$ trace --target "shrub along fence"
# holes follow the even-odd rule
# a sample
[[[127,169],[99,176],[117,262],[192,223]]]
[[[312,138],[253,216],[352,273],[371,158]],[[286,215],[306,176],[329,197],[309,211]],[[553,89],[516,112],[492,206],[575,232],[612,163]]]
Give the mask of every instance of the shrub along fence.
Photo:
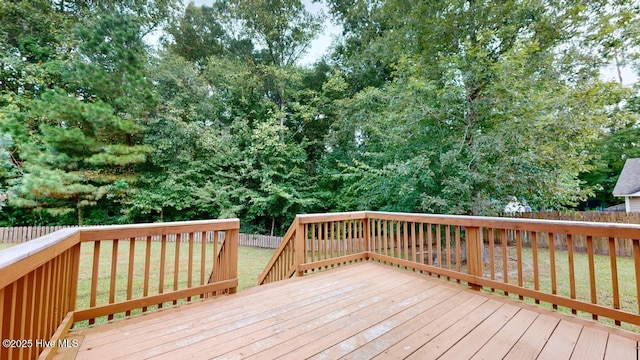
[[[33,226],[29,227],[0,227],[0,243],[23,243],[28,241],[54,232],[61,229],[70,228],[77,228],[77,226]],[[239,236],[239,246],[246,246],[273,249],[277,248],[282,240],[282,237],[254,234],[247,234],[241,233]],[[224,233],[222,231],[219,236],[224,237]],[[175,241],[175,236],[174,239],[169,238],[168,241]]]

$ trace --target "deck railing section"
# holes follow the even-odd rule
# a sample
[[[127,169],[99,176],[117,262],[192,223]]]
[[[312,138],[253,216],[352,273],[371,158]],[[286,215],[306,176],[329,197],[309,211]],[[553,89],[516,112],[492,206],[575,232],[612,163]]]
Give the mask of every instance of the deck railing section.
[[[291,277],[294,271],[299,275],[355,261],[370,260],[402,267],[467,284],[471,287],[546,304],[555,309],[561,307],[575,314],[579,312],[588,314],[595,320],[611,319],[616,326],[624,323],[640,325],[640,225],[460,216],[367,212],[333,214],[301,215],[296,218],[298,239],[305,253],[295,253],[296,262],[289,265]],[[616,257],[615,249],[625,242],[631,242],[635,253],[633,259]],[[606,255],[596,255],[593,244],[601,238],[607,239],[609,250]],[[583,239],[586,243],[586,254],[578,254],[575,239]],[[277,253],[271,263],[279,262]],[[272,282],[287,277],[273,277]]]
[[[85,320],[93,321],[99,317],[113,318],[115,314],[131,315],[133,310],[146,311],[150,308],[211,295],[234,292],[237,287],[237,247],[239,220],[233,219],[154,224],[145,224],[65,229],[3,251],[0,260],[0,338],[6,341],[0,349],[0,359],[26,358],[52,358],[58,345],[58,340],[63,338],[74,323]],[[160,241],[150,241],[158,236]]]
[[[40,238],[40,242],[25,244],[22,249],[14,248],[7,249],[0,258],[0,337],[3,341],[0,351],[0,359],[36,358],[48,345],[40,340],[53,338],[59,327],[68,330],[74,320],[67,314],[74,309],[76,298],[75,294],[77,281],[79,249],[79,230],[68,229]]]
[[[298,219],[295,219],[282,240],[279,246],[275,251],[269,263],[259,277],[258,282],[260,285],[269,283],[292,277],[295,273],[297,269],[296,248],[296,240],[299,224]]]

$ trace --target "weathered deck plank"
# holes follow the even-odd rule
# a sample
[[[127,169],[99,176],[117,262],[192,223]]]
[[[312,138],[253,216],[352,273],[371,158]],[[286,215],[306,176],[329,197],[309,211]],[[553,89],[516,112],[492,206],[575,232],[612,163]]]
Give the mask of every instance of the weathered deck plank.
[[[487,359],[510,358],[596,358],[635,359],[638,335],[571,318],[495,296],[467,289],[462,286],[388,266],[371,263],[360,263],[304,277],[274,283],[240,292],[236,294],[177,307],[69,333],[82,341],[76,359],[169,359],[182,358],[269,359],[273,358],[354,359],[378,358],[382,359],[427,358],[459,359],[464,358]]]

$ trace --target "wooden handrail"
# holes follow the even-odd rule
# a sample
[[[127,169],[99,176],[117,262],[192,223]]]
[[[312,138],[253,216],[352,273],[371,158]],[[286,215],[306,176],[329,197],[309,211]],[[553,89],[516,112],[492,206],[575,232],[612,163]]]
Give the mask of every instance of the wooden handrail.
[[[49,359],[55,354],[55,348],[38,348],[34,340],[50,340],[48,344],[57,344],[57,340],[64,337],[74,322],[104,316],[111,320],[117,312],[129,316],[133,310],[142,308],[142,312],[154,304],[160,307],[166,302],[177,303],[181,298],[187,301],[210,294],[234,293],[237,287],[237,266],[239,219],[87,227],[64,229],[2,251],[0,257],[0,338],[12,340],[23,346],[0,347],[0,359],[20,358],[33,359],[39,356]],[[172,291],[164,291],[168,284],[164,284],[164,270],[160,275],[160,285],[155,293],[150,288],[151,246],[161,247],[160,268],[164,269],[167,261],[166,254],[171,252],[174,261]],[[92,250],[93,263],[86,273],[90,273],[89,293],[78,293],[80,267],[81,247],[83,243],[94,243],[85,249]],[[101,249],[111,250],[110,263],[106,264],[110,274],[102,284],[108,285],[109,300],[101,303],[96,302],[101,269],[100,256]],[[133,278],[140,275],[144,278],[144,294],[134,294]],[[204,284],[204,273],[207,262],[211,264],[214,283]],[[200,261],[199,277],[194,281],[194,258]],[[218,252],[218,234],[223,232],[225,236]],[[90,304],[79,304],[78,299],[91,298]],[[144,254],[142,262],[136,255],[136,248]],[[125,281],[120,283],[116,279],[118,273]],[[145,267],[138,272],[134,263]],[[128,266],[118,266],[120,262],[126,262]],[[214,254],[206,249],[213,246]],[[119,299],[116,293],[123,293]],[[196,246],[201,249],[195,253]],[[158,241],[151,241],[154,236]]]
[[[531,298],[538,302],[549,302],[554,308],[565,307],[575,314],[579,311],[589,314],[597,321],[601,317],[613,319],[618,326],[623,322],[640,325],[640,303],[637,309],[621,308],[621,304],[637,303],[640,298],[640,225],[628,224],[464,216],[360,211],[356,212],[298,215],[290,228],[289,237],[269,263],[270,268],[284,255],[285,246],[294,241],[292,231],[296,229],[297,249],[304,245],[304,253],[295,255],[298,275],[357,261],[371,260],[399,266],[455,281],[466,283],[474,289],[486,289],[522,299]],[[625,302],[620,285],[615,250],[618,245],[629,247],[630,243],[633,249],[635,272],[626,276],[635,276],[635,295]],[[608,254],[610,269],[596,271],[595,262],[596,247]],[[611,297],[597,298],[602,289],[596,290],[596,276],[609,285]],[[577,271],[576,253],[578,248],[587,255],[588,268]],[[590,296],[585,297],[576,290],[579,283],[589,284]],[[525,249],[529,255],[533,274],[525,273],[524,258]],[[549,268],[543,268],[542,260],[549,257]],[[578,274],[588,274],[587,278],[578,278]],[[568,256],[568,264],[559,261]],[[269,269],[261,277],[261,283]]]

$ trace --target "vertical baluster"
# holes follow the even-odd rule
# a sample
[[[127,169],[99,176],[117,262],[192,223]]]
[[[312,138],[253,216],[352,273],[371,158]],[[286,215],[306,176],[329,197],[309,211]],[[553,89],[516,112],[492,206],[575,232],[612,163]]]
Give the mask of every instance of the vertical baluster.
[[[30,281],[30,277],[27,273],[22,279],[23,284],[21,294],[21,305],[18,314],[20,314],[20,322],[19,324],[20,330],[16,332],[20,335],[15,339],[28,339],[27,334],[27,327],[29,314],[28,313],[28,309],[29,287],[34,285]],[[23,348],[19,350],[20,356],[21,359],[28,349]]]
[[[24,339],[36,339],[35,333],[36,329],[35,327],[36,319],[36,302],[37,296],[36,287],[38,287],[37,274],[37,270],[33,270],[29,275],[30,279],[29,281],[30,285],[29,289],[30,293],[28,297],[28,307],[27,322],[28,326],[26,330],[25,337]],[[34,356],[33,350],[35,350],[33,346],[28,348],[27,354],[27,358],[30,359]],[[68,274],[71,275],[71,264],[69,264],[69,270]],[[71,248],[69,252],[70,254]],[[69,300],[67,296],[68,302]]]
[[[446,251],[446,268],[450,270],[451,268],[451,248],[450,250],[451,244],[451,226],[446,224],[445,229],[446,233],[445,235],[446,243],[445,247]]]
[[[50,325],[52,321],[53,305],[52,307],[53,299],[52,293],[53,271],[53,262],[49,262],[44,265],[46,270],[45,293],[45,308],[44,306],[45,311],[43,321],[43,338],[48,338],[50,335]],[[94,319],[90,319],[90,323]]]
[[[552,294],[557,294],[556,276],[555,255],[555,235],[552,233],[548,233],[549,253],[550,258],[551,276],[551,280]],[[553,308],[557,310],[557,304],[552,304]]]
[[[539,270],[538,253],[537,236],[537,232],[532,232],[531,237],[531,242],[533,261],[534,286],[534,290],[539,290]],[[534,303],[539,304],[540,302],[537,298]]]
[[[70,263],[68,260],[69,250],[63,252],[58,256],[60,263],[60,281],[61,281],[59,289],[60,296],[59,301],[59,306],[61,317],[62,319],[68,311],[67,309],[68,297],[68,282],[69,284],[68,272]]]
[[[179,290],[178,289],[180,262],[180,250],[182,239],[182,235],[184,234],[177,234],[175,238],[175,248],[174,267],[173,291]],[[174,306],[175,305],[177,304],[177,300],[173,300],[172,302]]]
[[[633,252],[635,268],[636,288],[637,298],[635,299],[640,299],[640,241],[639,239],[633,239]],[[638,307],[638,312],[640,312],[640,300],[639,300],[637,305]]]
[[[187,271],[188,272],[187,277],[187,288],[193,288],[193,265],[194,260],[193,256],[194,252],[194,233],[187,233],[186,235],[188,239],[188,255],[187,262],[188,266]],[[190,295],[187,299],[187,301],[191,301]]]
[[[217,262],[218,252],[218,242],[219,232],[217,231],[212,231],[213,255],[213,261],[212,274],[214,274],[214,277],[211,282],[216,282],[220,281],[220,278],[218,272],[219,270]]]
[[[351,222],[348,220],[346,220],[345,223],[346,231],[345,236],[347,240],[346,243],[346,248],[347,254],[351,254],[353,250],[353,246],[351,238]]]
[[[489,242],[489,252],[490,272],[491,280],[495,280],[495,255],[494,251],[495,243],[495,230],[494,228],[490,228],[489,230],[488,228]],[[495,292],[495,288],[492,287],[490,291]]]
[[[165,273],[166,255],[167,239],[167,235],[163,234],[161,237],[161,243],[160,266],[160,270],[158,288],[158,293],[160,294],[164,293],[164,281]],[[158,307],[160,310],[163,306],[163,304],[159,302]],[[214,258],[215,261],[215,255]]]
[[[303,226],[298,226],[298,228],[296,231],[296,238],[299,234],[301,228],[303,230],[304,246],[304,254],[303,256],[298,258],[299,259],[304,263],[308,261],[309,261],[309,255],[308,257],[310,247],[313,248],[313,244],[309,238],[309,230],[306,224],[301,225]],[[302,275],[302,272],[297,275]],[[303,264],[299,264],[297,265],[301,265]]]
[[[328,229],[329,223],[330,222],[324,222],[323,236],[323,240],[325,248],[325,258],[332,258],[334,257],[331,250],[331,243],[328,235],[329,233]]]
[[[364,246],[364,225],[362,220],[356,220],[355,223],[357,227],[357,247],[358,247],[357,251],[358,253],[364,251],[365,247]]]
[[[576,297],[575,270],[574,267],[574,257],[573,240],[571,234],[567,234],[567,249],[568,253],[569,271],[570,291],[570,295],[571,299],[575,299]],[[573,315],[577,314],[577,311],[575,309],[571,309]]]
[[[428,223],[427,226],[427,230],[428,230],[427,234],[428,246],[428,264],[433,267],[433,233],[432,224]]]
[[[7,339],[19,339],[17,333],[16,335],[17,330],[16,317],[18,313],[19,309],[19,303],[22,303],[19,300],[19,295],[21,292],[22,280],[17,280],[12,284],[11,289],[10,302],[11,300],[10,308],[10,312],[7,313],[10,317],[9,326],[7,333]],[[13,354],[14,350],[13,346],[8,348],[8,359],[12,359],[15,358]]]
[[[54,274],[52,291],[53,293],[53,300],[54,314],[50,328],[49,327],[50,334],[54,334],[53,333],[57,327],[58,322],[61,318],[60,298],[62,294],[60,293],[61,279],[60,258],[56,257],[52,261],[54,265]]]
[[[503,270],[503,280],[504,284],[509,282],[508,263],[508,258],[507,237],[507,233],[506,229],[501,229],[501,242],[502,250]],[[504,292],[508,297],[508,292]]]
[[[135,249],[135,245],[136,243],[135,238],[129,238],[129,258],[128,269],[127,290],[126,297],[128,301],[132,298],[133,284],[134,269]],[[125,312],[126,316],[130,316],[131,312],[128,310]]]
[[[594,305],[597,303],[596,282],[595,265],[594,258],[593,243],[593,239],[591,235],[588,235],[586,239],[587,243],[587,249],[589,266],[590,288],[591,301]],[[599,316],[592,314],[593,320],[597,320]]]
[[[388,256],[388,251],[387,224],[388,224],[387,220],[382,220],[382,233],[384,254],[386,256]]]
[[[39,267],[36,271],[36,281],[35,285],[36,291],[34,298],[37,303],[35,319],[34,320],[35,324],[34,339],[43,339],[45,335],[43,329],[43,323],[46,309],[46,305],[44,301],[45,275],[45,265]],[[2,313],[2,307],[4,303],[2,299],[2,290],[0,290],[0,313]],[[0,314],[0,332],[2,332],[1,323],[2,325],[2,314]],[[0,336],[1,339],[6,337]],[[76,245],[79,246],[80,244]]]
[[[93,309],[96,305],[96,299],[99,274],[100,245],[102,243],[99,241],[95,241],[94,244],[93,260],[90,298],[90,303],[89,307]],[[89,319],[89,326],[95,323],[95,319]],[[47,294],[49,293],[47,290]]]
[[[312,249],[311,252],[311,262],[315,262],[316,260],[316,253],[318,250],[318,243],[316,242],[315,235],[315,224],[308,224],[307,227],[310,236]],[[319,252],[317,260],[321,260],[319,258]]]
[[[144,275],[143,284],[143,297],[147,297],[149,289],[150,267],[150,262],[152,238],[151,236],[146,236],[145,261]],[[146,312],[147,308],[146,306],[142,308],[142,312]]]
[[[401,258],[406,260],[410,260],[409,249],[408,229],[408,225],[406,220],[401,223],[403,224],[402,229],[402,240],[404,244],[404,254]]]
[[[204,285],[205,284],[206,262],[206,233],[204,232],[199,232],[200,238],[201,249],[200,266],[200,285]],[[205,294],[200,294],[200,298],[203,298]]]
[[[378,219],[374,219],[374,232],[376,233],[375,238],[375,244],[376,244],[373,250],[374,253],[382,255],[382,220]]]
[[[417,230],[416,226],[419,224],[415,222],[412,222],[411,229],[411,248],[413,252],[413,262],[418,262],[418,257],[417,259],[418,251],[417,234]]]
[[[359,225],[357,220],[351,220],[350,222],[351,230],[352,250],[352,254],[358,253],[359,249]]]
[[[394,258],[398,258],[401,252],[401,248],[399,245],[400,240],[399,239],[399,221],[392,221],[392,226],[391,230],[392,234],[391,239],[392,244],[391,247],[392,253]]]
[[[613,300],[613,305],[614,309],[620,309],[620,302],[619,287],[617,271],[617,262],[616,253],[615,240],[612,236],[608,240],[609,252],[611,271],[612,292]],[[615,320],[615,324],[620,327],[621,323],[619,320]]]
[[[522,243],[522,234],[521,230],[516,230],[516,236],[517,262],[518,280],[518,284],[521,288],[523,285],[523,266]],[[519,295],[519,299],[522,300],[525,298],[521,295]]]
[[[118,246],[119,240],[115,238],[112,242],[112,251],[111,266],[110,283],[109,300],[109,304],[113,304],[115,301],[115,297],[116,279],[117,273],[118,251]],[[108,320],[112,320],[114,318],[114,314],[108,314]]]
[[[436,252],[437,266],[443,268],[442,264],[441,253],[442,249],[441,248],[442,237],[441,230],[441,226],[440,224],[436,224]],[[437,276],[440,277],[440,275]]]
[[[461,272],[461,233],[460,226],[455,226],[455,241],[456,263],[456,271]],[[457,282],[460,283],[459,279]]]
[[[419,254],[421,264],[424,264],[424,224],[420,222],[421,223],[417,223],[419,228],[418,227],[419,235],[419,250],[420,256]]]

